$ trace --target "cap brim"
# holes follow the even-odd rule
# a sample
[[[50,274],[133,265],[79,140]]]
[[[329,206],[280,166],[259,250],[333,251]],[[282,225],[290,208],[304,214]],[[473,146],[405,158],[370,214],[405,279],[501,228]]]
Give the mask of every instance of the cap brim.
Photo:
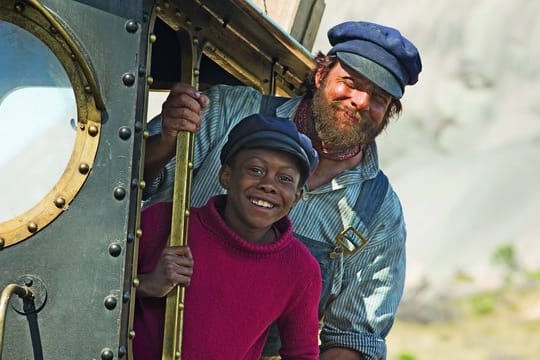
[[[401,98],[403,93],[398,82],[392,73],[382,66],[362,56],[352,53],[338,51],[336,55],[340,61],[341,61],[353,70],[364,76],[394,97]]]

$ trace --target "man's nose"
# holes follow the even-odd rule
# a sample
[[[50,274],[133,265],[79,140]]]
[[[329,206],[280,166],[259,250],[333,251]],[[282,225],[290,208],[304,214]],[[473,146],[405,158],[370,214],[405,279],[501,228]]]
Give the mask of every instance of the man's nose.
[[[370,101],[371,100],[371,96],[369,92],[365,90],[364,90],[357,89],[352,92],[351,97],[351,103],[353,107],[354,107],[358,110],[364,110],[369,109]]]

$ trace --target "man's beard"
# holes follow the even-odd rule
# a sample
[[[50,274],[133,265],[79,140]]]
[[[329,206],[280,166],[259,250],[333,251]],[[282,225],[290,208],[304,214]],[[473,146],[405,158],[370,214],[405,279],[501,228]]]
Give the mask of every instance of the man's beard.
[[[320,87],[314,93],[312,105],[312,113],[316,132],[323,144],[324,148],[330,151],[346,151],[363,144],[371,143],[384,128],[385,120],[379,125],[373,120],[368,111],[351,111],[343,106],[341,101],[328,101],[324,96],[323,92]]]

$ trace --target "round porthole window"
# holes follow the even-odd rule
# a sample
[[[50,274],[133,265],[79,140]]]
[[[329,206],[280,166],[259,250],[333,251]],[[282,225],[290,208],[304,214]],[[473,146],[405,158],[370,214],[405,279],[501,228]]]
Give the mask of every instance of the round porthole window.
[[[0,66],[2,72],[0,86],[0,249],[17,243],[31,236],[45,227],[67,209],[91,172],[99,141],[102,103],[92,71],[74,40],[64,27],[44,8],[36,2],[20,3],[8,5],[4,2],[0,7]]]

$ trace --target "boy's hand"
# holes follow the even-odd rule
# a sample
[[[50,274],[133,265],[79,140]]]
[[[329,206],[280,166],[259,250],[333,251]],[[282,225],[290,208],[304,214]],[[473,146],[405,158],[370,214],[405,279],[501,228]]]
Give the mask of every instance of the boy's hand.
[[[152,272],[138,275],[139,285],[136,292],[145,297],[165,297],[175,286],[179,285],[185,287],[189,285],[193,271],[193,259],[189,247],[185,246],[177,246],[175,247],[169,247],[165,248],[156,266]]]

